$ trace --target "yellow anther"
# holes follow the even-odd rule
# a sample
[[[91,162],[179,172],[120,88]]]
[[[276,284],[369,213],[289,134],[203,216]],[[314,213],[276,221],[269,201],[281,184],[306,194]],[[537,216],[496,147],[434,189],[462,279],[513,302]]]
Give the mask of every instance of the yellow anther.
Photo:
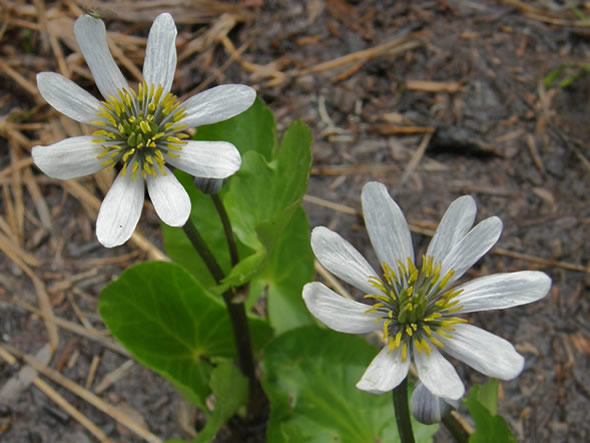
[[[397,347],[395,344],[394,340],[390,337],[388,341],[388,348],[387,352],[390,353]]]
[[[393,321],[388,319],[383,322],[383,334],[385,338],[387,338],[389,334],[389,330],[388,329],[390,325],[392,322]]]
[[[436,331],[436,333],[447,338],[451,338],[453,337],[441,328],[438,328]]]
[[[419,339],[417,339],[413,342],[416,349],[419,352],[417,353],[422,353],[422,346]]]
[[[95,120],[90,122],[90,124],[94,126],[108,126],[107,122],[100,120]],[[96,114],[99,115],[99,113]]]
[[[431,351],[432,351],[431,347],[430,347],[425,339],[422,339],[422,346],[426,355],[430,355]]]
[[[396,333],[395,340],[395,346],[396,348],[399,347],[400,343],[401,343],[402,333],[403,332],[399,331]]]
[[[133,148],[132,148],[125,153],[122,158],[123,162],[127,162],[128,159],[135,153],[135,149]]]
[[[405,331],[407,334],[407,335],[411,337],[413,335],[413,331],[411,327],[410,326],[406,326]]]
[[[463,308],[463,306],[458,306],[452,309],[448,309],[447,312],[449,314],[453,314],[458,312],[462,310]]]
[[[129,163],[125,162],[124,161],[123,166],[120,173],[121,176],[125,176],[126,174],[128,164]]]
[[[439,284],[439,290],[440,290],[444,289],[454,274],[455,273],[453,269],[450,269],[445,275]]]
[[[368,294],[363,296],[364,299],[375,299],[380,300],[386,303],[389,303],[390,301],[391,300],[387,297],[383,295],[377,294]]]
[[[139,166],[139,161],[136,160],[133,165],[132,170],[132,180],[133,182],[136,178],[137,173]]]
[[[163,164],[163,163],[158,162],[157,164],[162,174],[162,175],[166,176],[167,174],[166,170]]]
[[[158,84],[152,103],[156,105],[157,106],[160,100],[163,90],[163,88],[161,84]]]
[[[440,348],[443,348],[444,346],[439,340],[432,336],[429,336],[429,340],[435,345]]]
[[[440,318],[442,315],[438,312],[433,312],[430,316],[423,319],[426,322],[431,322],[436,320],[434,319]]]
[[[110,153],[111,151],[106,148],[102,151],[102,152],[97,155],[98,160],[99,159],[104,157]],[[103,147],[104,149],[104,146]]]
[[[98,130],[93,133],[92,132],[92,136],[94,136],[107,137],[110,133],[111,132],[102,129],[100,130]]]
[[[407,357],[407,343],[404,342],[402,346],[402,361],[406,362],[405,361]]]
[[[142,120],[139,125],[142,132],[147,135],[148,134],[151,132],[151,129],[148,123],[144,120]]]

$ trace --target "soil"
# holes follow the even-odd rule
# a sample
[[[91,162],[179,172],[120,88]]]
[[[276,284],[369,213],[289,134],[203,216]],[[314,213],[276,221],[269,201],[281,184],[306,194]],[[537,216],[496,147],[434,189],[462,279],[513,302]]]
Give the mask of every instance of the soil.
[[[526,368],[517,380],[501,383],[500,411],[520,441],[582,442],[590,440],[590,374],[588,367],[590,352],[590,281],[588,227],[590,220],[589,92],[590,26],[577,15],[590,13],[588,2],[519,1],[448,1],[310,0],[304,3],[284,0],[242,0],[225,9],[239,17],[228,34],[179,63],[175,93],[183,96],[201,84],[242,83],[253,85],[276,115],[280,132],[296,119],[304,120],[314,132],[314,164],[305,203],[311,226],[324,225],[341,233],[370,258],[372,253],[359,215],[361,186],[372,179],[385,183],[411,223],[416,252],[425,252],[431,231],[453,199],[470,193],[478,202],[478,220],[496,214],[504,223],[503,235],[496,247],[469,273],[471,277],[499,272],[538,268],[550,275],[554,283],[550,294],[540,302],[507,311],[472,314],[470,321],[511,341],[526,358]],[[12,176],[35,143],[50,143],[63,137],[54,122],[67,126],[17,75],[34,85],[34,74],[40,70],[58,71],[57,59],[40,27],[39,8],[44,6],[47,18],[76,17],[73,1],[2,3],[6,27],[1,26],[0,163],[2,237],[12,230],[14,239],[31,257],[27,263],[47,291],[55,316],[80,324],[82,320],[98,330],[105,329],[96,311],[99,290],[128,266],[150,258],[150,250],[131,243],[108,251],[95,241],[92,204],[61,183],[32,170],[49,212],[50,227],[40,222],[38,198]],[[99,397],[124,408],[160,438],[188,438],[179,423],[179,411],[189,415],[183,421],[203,425],[164,379],[135,363]],[[97,439],[55,404],[33,384],[0,409],[0,442],[93,442]],[[33,356],[50,340],[42,318],[22,303],[38,306],[33,280],[13,256],[0,255],[0,341]],[[129,359],[123,354],[73,332],[59,328],[59,346],[50,366],[84,387],[94,359],[97,365],[91,388]],[[223,21],[219,13],[199,15],[206,2],[195,2],[193,7],[179,1],[172,12],[179,23],[178,52]],[[159,13],[157,4],[142,9],[119,6],[103,3],[107,30],[145,38],[151,18]],[[50,385],[114,441],[144,441],[104,413],[57,384]],[[70,78],[92,91],[92,82],[84,75],[85,65],[63,40],[58,41],[68,63],[79,67]],[[158,217],[147,208],[137,229],[161,249]],[[0,390],[24,366],[0,360]],[[468,386],[486,379],[463,365],[455,366]],[[91,178],[79,182],[98,198],[105,190]],[[141,45],[122,49],[141,69]],[[558,67],[563,70],[553,85],[545,82]],[[448,441],[451,437],[442,429],[435,440]],[[567,85],[558,83],[573,74],[577,77]],[[338,58],[356,53],[348,64]],[[383,48],[384,44],[400,39],[398,44]],[[325,202],[343,205],[335,209]]]

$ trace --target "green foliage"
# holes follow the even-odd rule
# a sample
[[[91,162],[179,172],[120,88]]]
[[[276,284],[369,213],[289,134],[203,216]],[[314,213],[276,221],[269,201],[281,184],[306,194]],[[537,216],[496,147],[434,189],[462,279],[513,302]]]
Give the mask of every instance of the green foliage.
[[[390,395],[374,395],[358,390],[355,386],[369,363],[378,351],[375,346],[369,344],[362,337],[341,334],[315,327],[306,327],[288,331],[277,338],[266,347],[262,363],[264,373],[263,384],[271,402],[271,414],[267,430],[267,441],[272,442],[378,442],[399,442],[397,434]],[[429,442],[439,426],[426,426],[413,421],[413,426],[416,442]]]
[[[266,294],[268,302],[266,307],[271,326],[277,335],[287,330],[301,326],[314,324],[309,312],[302,301],[301,295],[304,284],[313,279],[314,267],[313,253],[311,249],[307,218],[302,208],[298,208],[272,251],[265,269],[251,281],[251,293],[255,295],[248,300],[248,306],[252,306],[257,300],[259,295]]]
[[[475,385],[472,389],[468,397],[464,401],[475,423],[475,431],[469,438],[470,443],[516,442],[516,438],[512,433],[502,416],[497,415],[498,384],[498,380],[491,380],[486,384],[481,386]]]
[[[224,195],[224,203],[230,216],[235,233],[240,242],[255,251],[256,262],[261,265],[283,232],[293,214],[299,207],[307,186],[311,164],[311,134],[308,127],[300,122],[295,122],[287,130],[280,145],[277,155],[269,164],[260,153],[250,151],[243,155],[241,170],[230,180],[228,193]],[[230,273],[228,280],[232,285],[241,284],[243,278],[251,278],[252,274],[238,275]]]
[[[545,88],[552,88],[557,83],[558,88],[566,88],[570,86],[579,78],[584,74],[588,75],[590,72],[590,64],[571,64],[565,63],[560,65],[544,77],[544,84]]]
[[[248,392],[248,381],[232,363],[227,361],[218,365],[211,373],[210,387],[216,399],[214,411],[209,416],[206,426],[200,431],[198,435],[193,441],[193,443],[204,443],[212,441],[218,431],[233,414],[243,405],[247,402]]]
[[[250,309],[262,294],[268,295],[269,320],[279,333],[287,329],[312,323],[300,296],[303,285],[311,279],[313,274],[313,256],[309,243],[309,227],[301,203],[308,182],[311,163],[311,133],[305,124],[297,122],[290,126],[278,145],[274,119],[267,107],[258,99],[253,107],[244,113],[224,122],[199,128],[197,138],[203,140],[227,140],[235,144],[242,154],[242,166],[223,188],[220,195],[231,222],[239,248],[240,263],[232,269],[230,265],[227,243],[211,198],[195,188],[189,175],[176,171],[177,176],[190,195],[192,206],[191,219],[214,254],[227,276],[218,288],[182,230],[162,225],[166,250],[172,259],[186,268],[210,291],[219,294],[229,287],[238,287],[250,282],[248,305]]]
[[[196,140],[217,141],[227,141],[235,145],[242,155],[250,151],[258,152],[268,161],[272,160],[277,149],[277,140],[276,125],[273,114],[267,106],[258,97],[253,106],[243,113],[231,119],[215,124],[199,127],[195,138]]]
[[[196,405],[204,409],[206,397],[212,392],[208,381],[216,362],[235,358],[235,348],[228,315],[223,303],[217,298],[212,296],[186,271],[178,265],[162,262],[148,262],[128,268],[119,278],[104,288],[100,296],[99,311],[105,323],[113,334],[138,361],[156,371],[172,382]],[[270,336],[270,330],[266,322],[260,319],[248,319],[255,347],[260,348]]]
[[[479,403],[483,406],[489,411],[491,415],[497,415],[498,403],[499,381],[496,379],[490,379],[486,384],[482,385],[478,385],[474,388],[476,397]]]

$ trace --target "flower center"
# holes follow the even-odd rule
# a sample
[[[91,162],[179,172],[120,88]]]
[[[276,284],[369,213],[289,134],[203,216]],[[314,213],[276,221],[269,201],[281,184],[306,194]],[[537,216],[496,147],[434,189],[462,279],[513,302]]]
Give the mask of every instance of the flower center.
[[[413,343],[418,351],[430,354],[432,344],[439,347],[444,347],[435,335],[450,337],[449,332],[455,331],[452,326],[458,323],[467,323],[464,319],[452,315],[462,309],[456,297],[463,291],[459,290],[444,290],[455,271],[451,270],[441,277],[441,263],[434,264],[433,256],[423,257],[421,269],[417,269],[409,257],[405,263],[399,261],[396,269],[382,262],[383,278],[371,277],[368,282],[380,292],[364,296],[378,300],[367,312],[378,312],[382,314],[383,326],[383,340],[388,346],[389,352],[402,346],[402,360],[406,359],[409,346]]]
[[[144,179],[149,174],[156,177],[159,169],[161,174],[167,175],[164,167],[166,156],[179,157],[174,151],[180,151],[188,138],[188,134],[181,132],[187,126],[177,124],[186,114],[177,97],[169,92],[164,95],[162,85],[147,84],[145,81],[139,84],[137,93],[133,90],[121,89],[117,91],[119,97],[109,96],[108,100],[101,102],[101,107],[97,115],[104,119],[91,122],[91,124],[102,128],[93,133],[95,143],[100,143],[103,150],[97,157],[104,160],[101,165],[113,168],[119,161],[123,163],[120,175],[125,175],[128,169],[131,168],[133,181],[139,172]]]

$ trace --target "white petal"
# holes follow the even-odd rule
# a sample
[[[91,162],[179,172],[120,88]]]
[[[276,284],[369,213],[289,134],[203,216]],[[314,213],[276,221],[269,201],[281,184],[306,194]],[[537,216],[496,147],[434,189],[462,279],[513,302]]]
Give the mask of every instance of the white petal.
[[[413,351],[414,360],[418,374],[419,379],[430,392],[434,395],[454,400],[461,398],[464,393],[464,386],[456,371],[449,361],[447,361],[433,344],[428,356],[425,352],[418,352],[414,344]]]
[[[190,128],[214,123],[226,120],[245,111],[253,104],[256,97],[256,91],[249,86],[237,84],[229,84],[215,87],[202,92],[190,98],[180,105],[185,108],[187,115],[177,123],[180,125],[185,124]]]
[[[377,277],[378,275],[358,251],[347,241],[338,234],[324,227],[317,227],[313,229],[311,237],[311,245],[315,255],[319,261],[326,269],[339,278],[361,290],[368,295],[379,291],[369,284],[369,277]]]
[[[378,320],[381,316],[375,312],[365,313],[371,306],[342,297],[331,290],[321,283],[317,282],[305,284],[302,295],[305,303],[309,311],[319,320],[330,328],[339,332],[354,334],[364,334],[378,330],[380,327]]]
[[[205,178],[225,178],[233,174],[240,168],[241,162],[241,157],[239,152],[233,144],[223,141],[188,141],[186,145],[183,145],[181,151],[175,151],[179,156],[178,158],[166,157],[166,162],[194,176]]]
[[[512,379],[519,375],[524,366],[524,359],[508,341],[477,327],[466,324],[458,324],[453,326],[452,338],[438,337],[444,346],[444,351],[453,357],[463,362],[487,376],[507,380]]]
[[[175,42],[177,31],[174,21],[171,15],[167,13],[162,13],[156,17],[149,32],[143,69],[143,76],[148,85],[152,84],[156,85],[161,84],[163,88],[163,95],[170,91],[172,84],[176,66],[176,51]]]
[[[476,207],[475,202],[471,196],[462,196],[454,201],[447,209],[429,245],[426,256],[432,256],[435,263],[442,261],[454,245],[459,242],[472,227],[476,216]]]
[[[98,119],[97,114],[100,106],[100,102],[96,98],[72,81],[60,74],[49,72],[42,72],[37,74],[37,84],[39,91],[44,99],[54,108],[63,114],[79,122],[85,123],[89,123]]]
[[[406,378],[410,363],[409,352],[404,362],[402,358],[401,346],[389,353],[386,345],[372,361],[355,387],[361,390],[376,394],[380,394],[391,391],[401,383]]]
[[[409,257],[413,262],[414,256],[410,232],[405,218],[400,208],[390,196],[385,186],[377,182],[371,182],[364,185],[361,196],[363,215],[369,236],[380,263],[384,262],[391,267],[397,267],[398,260],[406,264]]]
[[[132,174],[129,173],[124,176],[119,173],[102,203],[98,214],[96,226],[96,234],[99,241],[105,247],[113,247],[118,246],[126,242],[131,236],[139,220],[144,200],[144,179],[138,176],[132,181]]]
[[[105,166],[101,166],[102,160],[97,158],[97,155],[103,152],[103,148],[98,144],[92,142],[93,137],[87,136],[79,136],[77,137],[70,137],[48,146],[34,146],[32,149],[32,155],[33,161],[44,173],[50,177],[64,180],[92,174],[102,169]]]
[[[186,191],[171,171],[164,167],[167,175],[158,175],[154,177],[148,174],[146,179],[148,191],[151,200],[158,215],[163,222],[171,226],[180,227],[185,224],[190,214],[191,208],[191,204],[190,199]]]
[[[491,249],[498,240],[502,231],[502,221],[497,217],[489,217],[478,224],[472,229],[457,243],[453,246],[442,262],[441,272],[440,276],[444,276],[448,271],[452,269],[454,273],[447,286],[458,279],[486,253]]]
[[[104,23],[100,20],[87,15],[83,15],[77,19],[74,25],[74,31],[78,44],[85,59],[91,71],[97,86],[103,97],[106,99],[111,95],[118,97],[117,89],[128,89],[128,85],[120,70],[116,64],[112,56],[108,47]]]
[[[534,302],[544,297],[548,292],[551,286],[551,279],[545,273],[537,271],[522,271],[510,273],[500,273],[478,278],[456,287],[461,293],[456,299],[462,307],[461,314],[472,312],[508,308]]]

